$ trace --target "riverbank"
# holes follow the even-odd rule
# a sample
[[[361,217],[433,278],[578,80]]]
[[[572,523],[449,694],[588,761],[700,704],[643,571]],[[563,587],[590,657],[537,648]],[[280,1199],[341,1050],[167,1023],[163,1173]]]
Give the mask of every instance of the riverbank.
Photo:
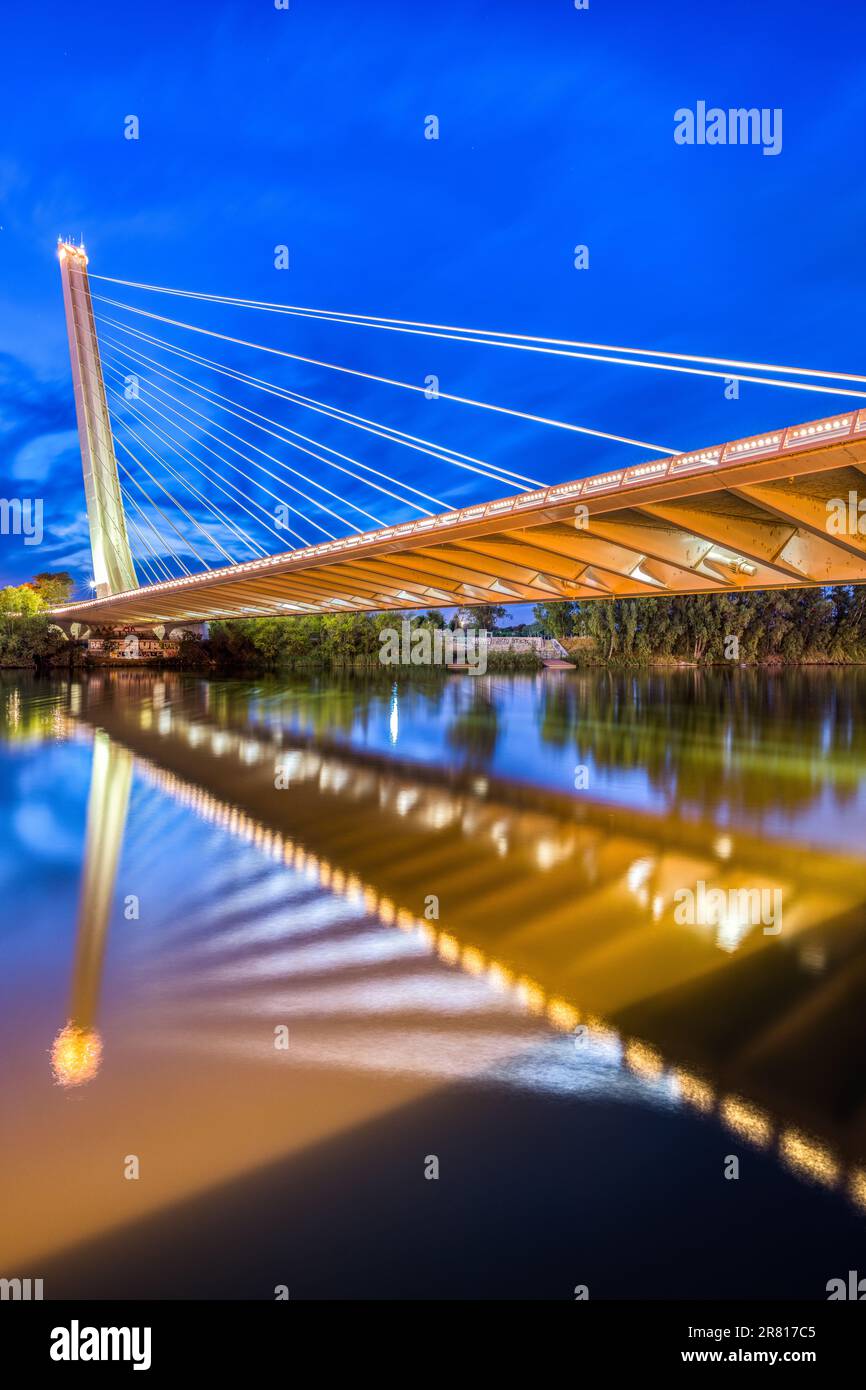
[[[526,647],[526,636],[493,631],[497,644],[512,639],[519,650],[472,649],[472,659],[462,659],[456,648],[450,660],[405,660],[410,649],[397,648],[400,660],[384,663],[385,635],[405,621],[416,634],[450,637],[437,613],[408,619],[401,614],[308,615],[300,618],[241,619],[211,623],[208,638],[167,645],[165,654],[151,649],[161,644],[148,640],[148,654],[138,657],[95,651],[61,633],[45,614],[16,615],[0,614],[0,669],[31,671],[73,667],[127,669],[132,666],[200,674],[241,675],[390,670],[396,675],[425,668],[499,674],[539,672],[548,664],[540,651]],[[579,617],[595,631],[562,635],[559,669],[675,669],[743,666],[769,669],[818,666],[848,667],[866,664],[866,597],[851,589],[827,599],[811,590],[797,595],[771,593],[761,596],[772,608],[774,625],[755,622],[754,602],[746,613],[739,598],[693,600],[681,614],[672,614],[673,600],[597,601]],[[652,605],[653,625],[643,609]],[[783,616],[778,600],[789,605]],[[699,603],[711,604],[709,613]]]
[[[569,660],[573,669],[580,670],[649,670],[662,671],[723,669],[733,667],[769,670],[799,669],[813,667],[831,667],[848,668],[866,665],[866,653],[859,653],[850,657],[817,653],[793,659],[787,659],[778,655],[752,658],[718,658],[698,660],[661,656],[628,656],[616,655],[608,659],[598,653],[584,655],[569,653]]]

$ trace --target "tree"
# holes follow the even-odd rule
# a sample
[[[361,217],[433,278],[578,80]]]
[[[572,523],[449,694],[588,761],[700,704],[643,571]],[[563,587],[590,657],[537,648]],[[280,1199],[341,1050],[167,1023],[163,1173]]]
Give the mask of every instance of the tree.
[[[573,634],[576,609],[574,602],[565,600],[560,602],[546,602],[535,605],[533,612],[534,619],[546,633],[555,638],[562,638]]]
[[[617,600],[600,599],[588,602],[580,607],[581,625],[585,634],[594,638],[597,646],[607,661],[611,660],[616,649],[618,637],[617,612]]]
[[[464,614],[468,619],[468,626],[489,631],[495,629],[497,625],[506,615],[506,609],[503,605],[489,604],[482,604],[463,607],[458,615],[458,620],[462,620]]]
[[[46,607],[52,607],[64,604],[70,600],[74,584],[73,576],[66,571],[50,572],[38,573],[34,579],[34,587],[41,596]]]
[[[41,611],[45,606],[42,597],[38,591],[29,585],[16,586],[9,586],[0,590],[0,613],[25,616],[33,615]]]

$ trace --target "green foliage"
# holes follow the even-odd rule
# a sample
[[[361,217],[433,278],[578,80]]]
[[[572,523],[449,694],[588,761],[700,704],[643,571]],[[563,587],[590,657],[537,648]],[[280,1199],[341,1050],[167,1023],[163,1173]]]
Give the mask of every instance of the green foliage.
[[[74,579],[68,571],[48,572],[38,573],[34,578],[34,584],[46,607],[53,607],[67,603],[71,596],[74,585]]]
[[[652,661],[723,662],[858,662],[866,660],[866,589],[839,587],[830,589],[797,589],[721,594],[584,601],[572,605],[572,635],[593,638],[592,651],[580,650],[578,661],[644,663]]]
[[[0,614],[20,615],[24,616],[36,614],[45,607],[43,597],[37,589],[29,585],[16,586],[10,586],[0,589]]]
[[[489,604],[482,604],[462,607],[457,618],[467,626],[491,632],[495,630],[500,622],[506,615],[507,610],[503,605]]]
[[[544,663],[533,650],[519,652],[505,651],[489,651],[487,655],[487,670],[494,673],[531,673],[543,669]]]
[[[0,588],[0,666],[15,667],[32,667],[41,661],[50,659],[64,644],[64,638],[57,629],[52,628],[44,611],[47,602],[46,591],[53,596],[61,593],[60,588],[46,588],[40,581],[55,580],[59,582],[63,576],[46,574],[37,576],[33,584]],[[72,585],[71,576],[65,576]],[[52,602],[61,600],[52,596]]]
[[[561,639],[574,633],[574,625],[576,613],[576,606],[573,602],[564,601],[560,602],[546,602],[535,605],[533,612],[535,622],[532,627],[537,628],[546,635]]]
[[[211,623],[206,649],[218,666],[224,669],[282,669],[294,667],[314,667],[354,665],[378,665],[380,648],[379,635],[383,628],[395,627],[399,632],[404,613],[348,613],[236,620]],[[413,625],[440,626],[426,616],[412,619]]]
[[[832,588],[550,603],[537,604],[531,628],[568,642],[569,637],[593,639],[571,652],[577,664],[675,662],[866,662],[866,588]],[[222,669],[274,670],[301,667],[378,666],[381,647],[379,636],[384,627],[398,630],[407,613],[348,613],[212,622],[207,652]],[[533,654],[489,653],[489,669],[507,671],[537,670],[540,662]],[[461,610],[472,625],[492,630],[501,610],[493,604]],[[413,628],[445,626],[439,610],[409,618]]]
[[[16,616],[0,608],[0,666],[34,666],[40,661],[48,659],[65,645],[61,634],[50,626],[48,619],[37,612]]]

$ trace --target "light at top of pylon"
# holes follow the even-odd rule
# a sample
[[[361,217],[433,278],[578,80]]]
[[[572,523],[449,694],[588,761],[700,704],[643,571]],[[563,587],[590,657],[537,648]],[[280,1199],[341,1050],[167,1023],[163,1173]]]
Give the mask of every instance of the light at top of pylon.
[[[85,249],[84,244],[77,245],[58,237],[58,255],[61,263],[69,256],[88,264],[88,259]]]

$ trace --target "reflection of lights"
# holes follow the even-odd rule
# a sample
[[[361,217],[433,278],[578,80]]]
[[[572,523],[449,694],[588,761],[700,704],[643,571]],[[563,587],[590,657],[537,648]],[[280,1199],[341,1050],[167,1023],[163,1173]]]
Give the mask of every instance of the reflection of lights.
[[[20,694],[16,689],[12,693],[7,701],[7,721],[11,729],[16,730],[19,728],[21,720],[21,711]]]
[[[519,1000],[529,1012],[538,1014],[544,1011],[545,1003],[545,992],[531,980],[522,977],[516,988],[516,993]]]
[[[852,1173],[849,1180],[849,1193],[855,1204],[866,1210],[866,1170],[862,1169],[855,1169]]]
[[[717,947],[729,953],[733,953],[752,929],[749,913],[743,910],[743,904],[738,900],[734,903],[734,894],[729,894],[726,908],[720,914],[715,939]]]
[[[398,794],[395,801],[395,807],[398,815],[405,816],[409,813],[418,801],[418,791],[414,789],[403,789]]]
[[[656,1080],[663,1074],[664,1064],[660,1055],[651,1047],[638,1041],[630,1041],[625,1045],[623,1054],[625,1062],[633,1072],[648,1079]]]
[[[629,867],[626,874],[626,880],[629,890],[637,896],[639,892],[647,882],[654,868],[654,860],[650,858],[642,858],[634,861]]]
[[[274,766],[275,776],[279,774],[286,785],[303,770],[303,755],[298,751],[286,751],[279,754]]]
[[[827,1149],[796,1130],[786,1130],[780,1138],[779,1149],[782,1159],[795,1169],[826,1185],[833,1186],[837,1181],[839,1174],[839,1166]]]
[[[164,736],[170,734],[172,727],[171,709],[167,707],[160,710],[158,714],[157,725],[158,733]]]
[[[461,957],[461,962],[464,968],[470,973],[476,975],[483,973],[485,969],[485,958],[482,952],[476,948],[470,946],[463,949]]]
[[[438,938],[438,953],[443,960],[451,964],[456,964],[459,959],[460,951],[460,946],[457,940],[449,934],[442,932]]]
[[[72,1086],[84,1084],[95,1076],[99,1068],[102,1054],[102,1043],[99,1033],[93,1029],[83,1029],[70,1021],[57,1035],[53,1043],[51,1053],[51,1064],[56,1084],[63,1086]]]
[[[535,858],[537,866],[544,871],[551,869],[568,857],[571,852],[571,846],[556,843],[553,839],[542,838],[537,841],[535,848]]]
[[[556,1027],[563,1031],[572,1032],[580,1022],[580,1016],[577,1010],[563,999],[556,997],[548,1001],[546,1012],[548,1020]]]
[[[482,797],[486,795],[488,790],[488,782],[486,778],[482,777],[476,777],[472,783],[472,789],[475,794]]]
[[[712,1110],[714,1101],[714,1093],[712,1087],[704,1081],[681,1069],[675,1069],[673,1073],[673,1079],[682,1098],[694,1107],[704,1113],[708,1113]]]
[[[721,1102],[720,1111],[722,1118],[730,1128],[757,1145],[762,1147],[768,1144],[772,1135],[772,1126],[767,1114],[737,1097],[728,1097]]]
[[[490,833],[490,837],[495,846],[500,857],[504,857],[508,851],[507,824],[506,820],[499,820],[491,828]]]
[[[435,803],[426,809],[424,819],[427,827],[434,830],[440,830],[448,827],[455,818],[455,812],[453,807],[444,799]]]
[[[663,912],[664,904],[663,898],[659,893],[652,898],[652,915],[654,920],[656,921],[660,920]]]
[[[492,987],[500,991],[505,991],[511,989],[514,983],[514,976],[512,971],[505,967],[495,962],[490,964],[488,971],[488,978]]]
[[[714,852],[721,859],[726,860],[730,858],[733,852],[733,843],[730,835],[719,835],[714,842]]]
[[[435,949],[437,938],[437,930],[430,922],[419,920],[415,926],[415,930],[418,936],[430,947]]]
[[[615,1029],[607,1026],[603,1020],[594,1015],[590,1014],[585,1016],[584,1023],[590,1038],[596,1043],[602,1043],[618,1047],[620,1046],[620,1037]]]
[[[389,718],[389,736],[391,744],[396,745],[398,739],[399,725],[398,696],[396,684],[393,689],[391,700]]]

